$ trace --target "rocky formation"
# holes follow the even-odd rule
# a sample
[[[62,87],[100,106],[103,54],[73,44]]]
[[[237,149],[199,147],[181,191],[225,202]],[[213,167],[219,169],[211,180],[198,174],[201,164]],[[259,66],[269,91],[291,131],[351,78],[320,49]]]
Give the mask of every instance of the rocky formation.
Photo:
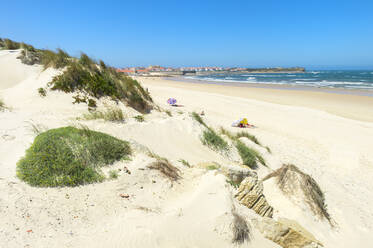
[[[319,248],[324,246],[311,234],[302,227],[295,221],[286,219],[279,219],[278,221],[268,218],[263,218],[262,221],[257,221],[256,226],[261,233],[267,238],[278,244],[284,248]]]
[[[273,213],[273,207],[270,206],[266,200],[265,196],[263,194],[263,186],[262,182],[258,180],[257,174],[253,172],[250,176],[246,177],[241,183],[237,193],[235,196],[242,204],[253,210],[258,214],[265,217],[272,217]]]

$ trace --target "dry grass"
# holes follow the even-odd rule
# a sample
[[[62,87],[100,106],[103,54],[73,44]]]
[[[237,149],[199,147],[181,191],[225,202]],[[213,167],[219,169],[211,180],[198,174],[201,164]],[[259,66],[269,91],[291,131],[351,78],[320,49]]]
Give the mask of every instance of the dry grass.
[[[150,151],[148,151],[148,156],[155,158],[158,161],[156,161],[152,163],[147,166],[150,169],[154,169],[159,171],[165,176],[172,181],[176,181],[180,179],[181,179],[180,172],[180,170],[169,162],[168,159],[161,157],[158,155]]]
[[[82,117],[87,120],[102,119],[106,120],[104,121],[119,122],[124,122],[125,120],[125,116],[122,110],[118,107],[106,107],[108,108],[104,111],[92,111],[87,114],[86,114]]]
[[[232,242],[238,244],[242,244],[246,241],[250,241],[250,229],[245,219],[241,216],[236,213],[233,213],[233,217],[234,217],[232,225],[233,237]]]
[[[295,166],[290,164],[287,165],[284,165],[279,169],[271,173],[264,178],[263,177],[263,181],[273,177],[275,177],[277,183],[279,187],[286,195],[291,196],[295,195],[297,190],[301,190],[304,196],[305,201],[315,215],[316,215],[323,219],[324,218],[328,220],[332,226],[332,219],[327,210],[327,207],[325,203],[325,198],[323,193],[316,181],[309,175],[304,173]]]
[[[6,108],[4,103],[2,99],[0,97],[0,111],[4,110]]]

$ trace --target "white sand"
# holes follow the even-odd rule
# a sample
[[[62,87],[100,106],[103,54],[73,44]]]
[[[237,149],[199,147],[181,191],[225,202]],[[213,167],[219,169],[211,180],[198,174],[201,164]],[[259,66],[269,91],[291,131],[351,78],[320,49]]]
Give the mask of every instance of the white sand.
[[[276,169],[283,163],[293,163],[314,177],[324,191],[329,212],[338,225],[335,229],[313,217],[308,208],[292,202],[282,195],[271,180],[265,182],[265,194],[269,203],[275,208],[275,217],[285,217],[296,220],[327,247],[369,247],[373,242],[373,211],[371,207],[373,200],[372,183],[373,169],[373,124],[339,117],[322,111],[304,107],[289,106],[207,92],[203,87],[190,89],[173,87],[160,80],[140,80],[150,91],[154,100],[161,106],[172,111],[173,117],[155,111],[145,117],[147,122],[139,123],[130,118],[123,125],[101,121],[76,121],[87,109],[86,105],[73,105],[71,95],[49,91],[44,99],[38,96],[37,89],[46,85],[58,72],[51,69],[45,71],[39,66],[28,66],[18,63],[15,55],[6,51],[0,51],[0,96],[11,111],[0,112],[0,247],[232,247],[232,210],[249,220],[258,218],[254,212],[239,204],[232,196],[233,189],[222,175],[200,169],[184,167],[178,160],[185,159],[193,165],[200,162],[215,161],[225,165],[235,163],[203,146],[198,138],[202,128],[190,118],[188,112],[205,110],[206,122],[215,127],[223,126],[228,128],[233,120],[245,116],[259,128],[250,131],[272,149],[272,155],[262,151],[272,169]],[[117,162],[113,168],[129,168],[132,173],[128,175],[122,170],[118,179],[102,183],[72,188],[34,188],[20,181],[16,176],[16,164],[36,136],[30,129],[30,122],[50,128],[83,123],[94,130],[105,132],[122,139],[136,141],[168,159],[182,170],[183,179],[173,184],[157,172],[145,167],[153,160],[138,149],[131,162]],[[274,243],[264,238],[252,225],[252,243],[245,243],[241,247],[280,247]],[[185,107],[171,108],[164,105],[169,96],[177,98]],[[268,169],[262,168],[257,172],[261,178],[268,173]],[[129,200],[118,196],[122,193],[130,194]],[[133,111],[123,107],[129,115],[134,115]],[[19,71],[25,72],[19,77]]]

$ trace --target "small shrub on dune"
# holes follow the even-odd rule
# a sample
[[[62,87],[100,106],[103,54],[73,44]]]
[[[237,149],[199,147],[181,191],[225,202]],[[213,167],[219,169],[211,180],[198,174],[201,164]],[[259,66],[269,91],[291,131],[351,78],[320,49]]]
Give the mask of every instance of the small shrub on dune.
[[[0,99],[0,111],[3,111],[5,108],[5,104],[1,98]]]
[[[21,44],[18,42],[13,41],[9,39],[3,39],[3,48],[7,50],[16,50],[21,48]]]
[[[144,116],[142,115],[136,115],[138,116],[134,116],[134,119],[139,122],[144,122]]]
[[[205,130],[204,129],[201,140],[203,144],[209,147],[214,150],[219,151],[228,150],[228,143],[216,133],[213,129],[209,128]]]
[[[33,186],[49,187],[68,186],[75,186],[102,181],[105,177],[101,171],[100,167],[114,163],[116,161],[126,158],[132,153],[128,142],[117,139],[109,135],[103,133],[92,131],[87,128],[80,129],[72,127],[63,127],[49,130],[38,135],[31,146],[26,152],[26,155],[17,164],[17,177]]]
[[[109,173],[110,180],[111,179],[117,179],[119,176],[118,171],[114,170],[110,170]]]
[[[38,92],[41,97],[45,97],[46,95],[46,90],[43,88],[38,88]]]

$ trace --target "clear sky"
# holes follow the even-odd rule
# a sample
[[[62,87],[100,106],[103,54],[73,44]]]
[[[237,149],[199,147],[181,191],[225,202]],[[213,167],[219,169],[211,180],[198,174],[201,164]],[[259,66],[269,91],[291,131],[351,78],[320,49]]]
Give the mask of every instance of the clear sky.
[[[127,1],[83,1],[79,0],[69,1],[1,1],[0,28],[0,36],[32,44],[36,47],[54,49],[60,47],[76,57],[82,51],[97,59],[102,59],[108,64],[119,67],[157,64],[169,66],[213,65],[220,66],[305,66],[309,68],[324,66],[330,67],[373,68],[373,0],[337,1],[323,0],[301,1],[272,0],[218,1],[143,1],[139,0]]]

